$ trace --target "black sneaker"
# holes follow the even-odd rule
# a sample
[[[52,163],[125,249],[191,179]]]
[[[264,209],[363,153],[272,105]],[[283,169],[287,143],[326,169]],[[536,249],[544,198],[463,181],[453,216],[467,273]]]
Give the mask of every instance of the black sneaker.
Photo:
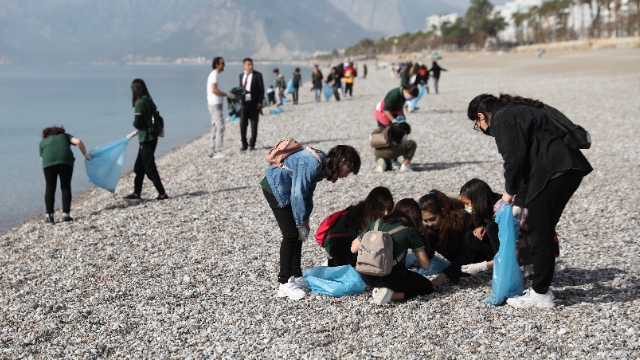
[[[140,196],[134,193],[131,194],[123,198],[125,201],[137,203],[141,202],[142,200]]]
[[[169,199],[168,195],[164,194],[162,195],[157,195],[159,196],[155,199],[158,200],[164,200]]]
[[[245,151],[249,148],[244,146],[242,147],[241,147],[240,151]]]
[[[250,146],[249,149],[251,151],[255,151],[255,149],[256,151],[255,146]]]
[[[54,218],[53,214],[46,214],[45,217],[45,223],[50,224],[54,224]]]
[[[63,216],[63,219],[61,219],[65,222],[70,222],[74,221],[72,217],[70,216]]]

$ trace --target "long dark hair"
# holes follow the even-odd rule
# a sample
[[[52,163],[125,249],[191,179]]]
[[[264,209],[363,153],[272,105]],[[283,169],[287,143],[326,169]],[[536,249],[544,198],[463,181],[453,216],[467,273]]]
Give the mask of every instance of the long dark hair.
[[[136,101],[145,96],[151,97],[145,83],[142,79],[134,79],[131,85],[132,95],[132,107],[136,107],[135,106]]]
[[[223,58],[221,57],[214,57],[212,63],[212,69],[216,70],[216,65],[218,65]]]
[[[464,196],[470,200],[472,204],[472,210],[471,221],[475,227],[484,227],[493,216],[493,206],[497,200],[498,194],[494,193],[488,184],[480,179],[474,178],[463,185],[460,191],[460,195]]]
[[[421,209],[418,203],[413,198],[404,198],[396,203],[391,214],[381,219],[388,224],[395,224],[400,223],[405,226],[416,230],[420,235],[425,245],[425,250],[428,250],[429,245],[426,239],[426,229],[423,223],[421,213]]]
[[[541,108],[545,105],[541,101],[529,98],[525,98],[518,96],[513,96],[506,94],[500,94],[498,99],[494,95],[488,94],[477,95],[469,104],[468,109],[468,116],[470,120],[478,120],[478,113],[482,114],[488,119],[488,114],[492,114],[497,110],[509,104],[524,105],[537,108]]]
[[[329,159],[326,165],[326,179],[332,182],[336,182],[340,172],[340,166],[346,164],[352,174],[358,174],[361,164],[361,160],[357,151],[352,147],[348,145],[337,145],[330,150],[327,156]]]
[[[413,65],[411,62],[409,62],[405,65],[405,69],[403,71],[403,76],[410,78],[411,76],[411,72]]]
[[[368,225],[380,217],[380,210],[384,205],[385,202],[389,201],[393,202],[393,197],[389,189],[385,187],[375,187],[368,195],[365,200],[355,205],[349,207],[345,216],[345,226],[350,227],[355,224],[357,229],[358,233],[362,232]]]
[[[48,127],[43,130],[42,135],[43,140],[49,136],[51,136],[65,133],[66,132],[64,128],[65,127],[60,127],[54,126],[52,127]]]
[[[442,221],[439,231],[439,237],[438,246],[448,253],[454,253],[460,250],[459,240],[456,235],[465,227],[465,221],[462,212],[464,208],[462,201],[450,197],[438,190],[433,189],[427,194],[420,198],[419,203],[421,211],[425,211],[442,216]]]

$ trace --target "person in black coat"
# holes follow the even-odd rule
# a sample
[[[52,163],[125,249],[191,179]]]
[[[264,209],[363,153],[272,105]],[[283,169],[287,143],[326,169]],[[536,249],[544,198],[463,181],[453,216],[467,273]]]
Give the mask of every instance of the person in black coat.
[[[240,126],[242,146],[241,151],[249,150],[255,150],[257,135],[259,117],[263,102],[265,92],[264,87],[263,78],[261,73],[253,70],[253,60],[247,57],[243,61],[244,72],[239,75],[239,84],[249,92],[242,98],[242,106],[240,120]],[[247,127],[250,121],[251,125],[251,138],[247,142]]]
[[[440,67],[436,61],[432,61],[432,68],[428,71],[433,75],[434,81],[434,88],[437,95],[438,92],[438,85],[441,72],[442,71],[448,71],[445,69]]]
[[[527,187],[525,202],[528,209],[527,225],[532,243],[532,256],[534,271],[532,288],[524,296],[508,299],[507,303],[517,308],[550,308],[554,306],[553,295],[549,288],[552,281],[555,267],[555,251],[553,240],[556,226],[566,205],[579,186],[584,176],[594,170],[580,150],[569,147],[564,143],[565,132],[554,124],[543,103],[537,100],[503,94],[498,98],[488,93],[475,97],[470,103],[468,109],[468,118],[474,122],[474,129],[481,131],[485,134],[494,137],[499,151],[504,161],[505,192],[502,197],[503,201],[508,204],[512,203],[515,194],[519,193],[522,181]]]

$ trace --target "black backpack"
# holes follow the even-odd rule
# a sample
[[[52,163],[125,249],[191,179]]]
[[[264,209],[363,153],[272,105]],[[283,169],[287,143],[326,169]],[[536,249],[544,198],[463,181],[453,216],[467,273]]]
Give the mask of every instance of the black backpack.
[[[563,142],[568,147],[574,149],[589,149],[591,146],[591,137],[588,131],[579,125],[575,124],[571,121],[561,112],[555,108],[545,104],[542,109],[548,116],[552,123],[564,132]]]
[[[164,120],[161,116],[154,103],[151,101],[150,105],[152,106],[152,112],[150,125],[148,128],[148,133],[155,137],[164,137]]]

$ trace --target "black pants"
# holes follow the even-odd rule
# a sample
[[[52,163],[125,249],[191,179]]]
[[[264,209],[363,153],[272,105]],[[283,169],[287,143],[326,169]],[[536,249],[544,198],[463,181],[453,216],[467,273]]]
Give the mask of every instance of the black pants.
[[[500,244],[498,236],[498,224],[494,221],[489,221],[485,228],[486,232],[482,240],[478,239],[471,231],[466,234],[465,239],[467,245],[475,254],[473,262],[475,263],[479,262],[492,260],[499,249]]]
[[[160,178],[155,161],[154,153],[157,145],[157,139],[154,140],[140,143],[138,155],[134,167],[134,173],[136,174],[134,182],[134,193],[140,195],[142,190],[142,187],[145,175],[152,181],[159,195],[164,195],[165,191]]]
[[[245,149],[249,146],[254,149],[257,139],[258,125],[260,112],[257,108],[257,104],[252,101],[243,103],[241,111],[240,125],[242,148]],[[251,137],[248,143],[247,140],[247,128],[250,121],[251,127]]]
[[[333,245],[329,254],[332,258],[328,262],[328,266],[333,267],[337,266],[350,265],[355,267],[357,258],[357,254],[351,253],[351,241],[342,241]]]
[[[439,77],[434,77],[434,87],[436,95],[438,93],[438,89]]]
[[[532,256],[534,271],[532,288],[537,293],[546,294],[553,279],[555,267],[555,253],[554,236],[556,226],[566,205],[581,183],[583,175],[580,171],[571,170],[555,179],[549,180],[543,190],[532,200],[527,205],[528,210],[527,225],[532,247]]]
[[[46,183],[45,200],[46,212],[50,214],[54,213],[55,195],[57,184],[57,178],[60,177],[60,184],[62,195],[63,212],[68,214],[70,211],[70,207],[72,198],[71,187],[71,182],[73,170],[73,166],[62,164],[55,165],[49,166],[43,169]]]
[[[351,97],[352,96],[353,88],[353,83],[345,83],[345,97],[348,93]]]
[[[298,102],[298,93],[299,89],[296,88],[293,92],[292,94],[293,98],[294,105],[295,104],[299,103]]]
[[[427,295],[433,293],[433,287],[431,281],[425,277],[415,272],[408,270],[402,262],[393,267],[392,272],[388,275],[380,277],[361,274],[363,281],[368,285],[372,287],[385,287],[397,292],[404,292],[404,300],[407,300],[419,295]]]
[[[283,237],[280,248],[280,270],[278,276],[278,282],[282,284],[286,284],[291,276],[298,277],[302,277],[301,262],[302,241],[298,240],[298,230],[294,219],[291,205],[280,208],[277,200],[274,195],[269,193],[263,189],[264,195],[273,212]]]
[[[340,101],[339,87],[335,86],[333,88],[333,94],[336,100],[336,101]]]

